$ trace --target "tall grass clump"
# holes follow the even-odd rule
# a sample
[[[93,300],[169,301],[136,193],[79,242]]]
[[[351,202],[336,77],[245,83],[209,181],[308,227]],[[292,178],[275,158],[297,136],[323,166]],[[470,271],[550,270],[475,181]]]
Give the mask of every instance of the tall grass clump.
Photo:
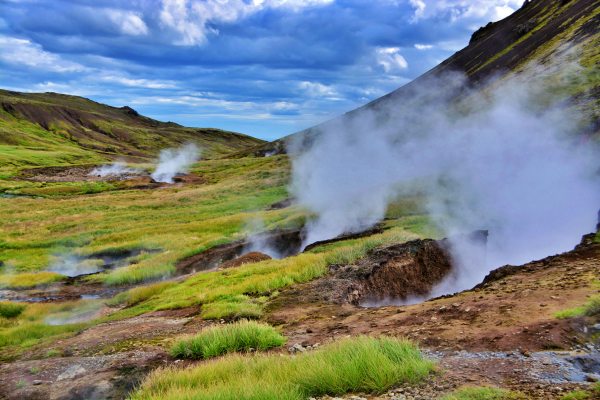
[[[2,301],[4,302],[0,302],[0,317],[3,317],[9,319],[18,317],[25,309],[26,305],[18,303],[10,302]]]
[[[204,359],[214,357],[233,352],[248,351],[251,349],[262,350],[280,346],[285,343],[285,338],[274,328],[266,324],[253,321],[247,321],[245,320],[234,323],[220,326],[216,326],[206,329],[199,334],[195,336],[177,341],[171,349],[171,354],[175,357],[181,358]]]
[[[398,383],[416,383],[427,377],[434,367],[432,362],[423,358],[417,347],[409,341],[389,337],[373,338],[363,336],[341,340],[313,351],[294,356],[266,355],[245,356],[233,355],[182,370],[171,368],[159,369],[150,374],[138,391],[132,395],[133,400],[148,399],[172,400],[181,398],[235,400],[265,400],[274,399],[300,400],[315,396],[336,395],[353,392],[381,393]]]
[[[509,400],[526,399],[522,394],[502,389],[491,387],[467,387],[458,390],[441,398],[441,400]]]

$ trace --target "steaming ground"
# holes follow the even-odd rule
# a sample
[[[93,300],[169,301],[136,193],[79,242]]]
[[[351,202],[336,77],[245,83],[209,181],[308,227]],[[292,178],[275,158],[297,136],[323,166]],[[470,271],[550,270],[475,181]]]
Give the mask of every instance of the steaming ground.
[[[151,176],[156,182],[173,183],[173,178],[179,173],[186,173],[189,169],[200,157],[200,149],[194,144],[188,144],[178,149],[165,149],[160,152],[158,163],[155,170]]]
[[[600,203],[599,157],[597,149],[576,134],[582,116],[551,95],[547,85],[548,77],[555,76],[557,64],[564,75],[577,74],[578,66],[572,48],[546,66],[533,66],[510,79],[489,82],[485,94],[465,91],[465,78],[454,73],[431,79],[406,98],[392,100],[376,110],[366,108],[357,116],[341,119],[325,124],[312,146],[294,157],[292,191],[300,203],[318,216],[309,225],[305,244],[364,229],[382,220],[389,203],[401,195],[424,193],[427,210],[443,233],[450,237],[480,229],[489,230],[486,262],[474,261],[482,249],[466,241],[453,241],[453,256],[459,267],[451,278],[435,289],[433,295],[458,291],[478,284],[493,267],[505,264],[519,264],[573,248],[584,234],[592,231]]]

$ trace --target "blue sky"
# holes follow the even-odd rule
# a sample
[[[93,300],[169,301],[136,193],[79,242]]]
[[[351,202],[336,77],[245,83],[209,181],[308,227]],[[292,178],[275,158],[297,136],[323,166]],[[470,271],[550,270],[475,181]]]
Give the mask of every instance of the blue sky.
[[[270,140],[308,127],[363,104],[393,90],[431,68],[467,44],[472,31],[489,21],[501,19],[519,7],[523,0],[359,0],[72,0],[0,0],[0,87],[20,91],[42,92],[51,91],[83,96],[115,106],[130,105],[141,113],[160,120],[173,121],[189,126],[212,127],[233,130]]]

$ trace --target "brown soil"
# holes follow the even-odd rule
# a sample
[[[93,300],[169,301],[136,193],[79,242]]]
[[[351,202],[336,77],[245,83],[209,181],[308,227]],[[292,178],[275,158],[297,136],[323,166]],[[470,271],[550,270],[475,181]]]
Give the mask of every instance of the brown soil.
[[[241,256],[237,258],[224,263],[220,265],[219,269],[225,269],[229,268],[238,267],[245,264],[249,264],[272,259],[270,256],[260,252],[251,252]]]
[[[24,180],[40,182],[67,182],[90,181],[117,181],[133,179],[146,180],[150,183],[149,177],[144,173],[130,173],[119,175],[111,175],[103,177],[97,175],[91,174],[96,165],[91,165],[87,166],[59,166],[35,168],[21,170],[19,178]]]
[[[582,341],[583,320],[558,320],[553,315],[558,311],[583,304],[590,293],[597,292],[592,282],[600,276],[600,244],[590,243],[571,252],[527,264],[519,268],[505,268],[503,276],[471,290],[414,305],[398,307],[362,308],[348,302],[341,303],[323,299],[327,296],[311,296],[317,287],[321,292],[327,288],[316,281],[296,286],[284,292],[270,304],[268,318],[270,322],[281,326],[292,342],[309,343],[322,342],[346,335],[373,334],[385,334],[405,336],[416,340],[428,348],[477,351],[488,350],[495,351],[567,349]],[[334,292],[330,298],[337,298]]]
[[[54,342],[50,347],[38,346],[20,356],[21,361],[17,361],[0,365],[0,399],[123,399],[149,371],[157,367],[173,361],[168,355],[168,347],[173,336],[194,333],[211,323],[200,320],[196,315],[199,311],[196,307],[178,310],[155,312],[125,320],[105,323],[86,330],[75,336]],[[48,349],[53,350],[58,356],[47,358]]]

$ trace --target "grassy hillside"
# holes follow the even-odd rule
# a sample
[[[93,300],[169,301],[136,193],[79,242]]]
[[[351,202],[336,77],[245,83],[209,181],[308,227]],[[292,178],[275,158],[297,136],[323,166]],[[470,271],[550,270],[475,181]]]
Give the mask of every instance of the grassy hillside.
[[[115,108],[80,97],[51,93],[20,93],[0,90],[0,170],[8,171],[11,167],[63,165],[100,162],[117,158],[125,158],[132,161],[147,161],[155,157],[160,149],[177,146],[187,142],[197,143],[203,150],[203,158],[214,158],[260,144],[261,140],[240,134],[216,129],[182,127],[174,123],[157,121],[140,115],[129,107]]]

